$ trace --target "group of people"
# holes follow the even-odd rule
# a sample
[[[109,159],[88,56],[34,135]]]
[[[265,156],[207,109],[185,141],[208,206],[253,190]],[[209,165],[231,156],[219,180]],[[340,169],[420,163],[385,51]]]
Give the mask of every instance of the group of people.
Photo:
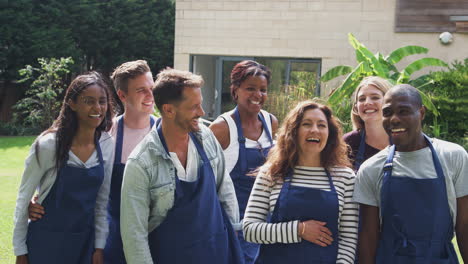
[[[254,61],[241,61],[231,71],[231,95],[236,104],[235,109],[221,115],[208,128],[198,122],[205,113],[202,107],[202,77],[193,73],[171,69],[161,70],[155,81],[146,62],[140,60],[125,63],[115,69],[111,77],[118,96],[124,106],[124,114],[114,118],[112,93],[101,75],[95,72],[78,76],[68,87],[59,116],[52,126],[37,138],[26,161],[16,206],[13,242],[17,263],[218,263],[222,264],[281,263],[459,263],[451,241],[455,232],[462,258],[468,261],[468,154],[460,145],[429,138],[421,131],[425,110],[418,91],[410,85],[392,85],[380,77],[366,77],[355,91],[351,116],[354,130],[344,135],[339,121],[327,105],[310,100],[296,104],[280,124],[274,115],[263,110],[272,73],[267,67]],[[155,105],[162,118],[152,117]]]

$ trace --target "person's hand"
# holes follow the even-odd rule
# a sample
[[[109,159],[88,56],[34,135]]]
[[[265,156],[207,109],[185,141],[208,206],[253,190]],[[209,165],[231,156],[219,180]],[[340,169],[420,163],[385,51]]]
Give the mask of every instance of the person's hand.
[[[21,256],[17,256],[16,259],[16,264],[28,264],[28,259],[27,255],[19,255]]]
[[[37,201],[38,197],[36,195],[30,202],[28,208],[29,219],[32,221],[35,221],[42,218],[42,216],[45,214],[44,207],[40,205],[42,204],[37,203]]]
[[[92,264],[103,264],[104,262],[104,258],[103,249],[96,248],[93,254],[92,259]]]
[[[314,220],[309,220],[300,223],[298,231],[301,238],[318,245],[324,247],[331,245],[333,241],[332,234],[330,230],[326,227],[326,223]]]

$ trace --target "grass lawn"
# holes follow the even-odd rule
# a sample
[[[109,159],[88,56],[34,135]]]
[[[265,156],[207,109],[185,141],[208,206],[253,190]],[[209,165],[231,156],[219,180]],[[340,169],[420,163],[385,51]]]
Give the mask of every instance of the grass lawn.
[[[36,137],[0,137],[0,209],[0,264],[11,264],[15,263],[15,258],[13,253],[12,244],[13,216],[17,194],[17,191],[20,183],[25,159],[29,151],[30,146]],[[454,244],[458,254],[458,247],[454,238]],[[459,257],[460,263],[463,263],[460,256]]]
[[[12,246],[13,216],[16,200],[18,187],[20,183],[25,159],[29,151],[30,146],[36,137],[0,137],[0,210],[0,263],[5,264],[11,264],[15,262]]]

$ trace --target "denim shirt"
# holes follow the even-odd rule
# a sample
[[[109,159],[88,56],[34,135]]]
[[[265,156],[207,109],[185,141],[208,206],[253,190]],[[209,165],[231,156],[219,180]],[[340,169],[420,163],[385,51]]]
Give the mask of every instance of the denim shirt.
[[[165,220],[168,211],[174,206],[176,169],[170,157],[165,150],[154,127],[133,151],[127,161],[122,185],[121,212],[121,231],[126,259],[128,263],[153,263],[148,245],[148,234],[160,225]],[[211,164],[216,178],[218,197],[230,220],[236,230],[240,230],[238,205],[232,181],[225,167],[225,162],[222,149],[212,132],[205,125],[200,125],[200,131],[196,133],[196,137],[200,140]]]

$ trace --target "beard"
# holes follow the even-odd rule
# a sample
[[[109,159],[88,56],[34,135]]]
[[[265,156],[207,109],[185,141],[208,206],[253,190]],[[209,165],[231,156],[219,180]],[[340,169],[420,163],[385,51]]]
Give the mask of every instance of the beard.
[[[178,118],[176,117],[175,121],[176,125],[189,133],[192,132],[196,132],[200,131],[200,129],[198,119],[200,117],[198,117],[187,119]],[[195,119],[197,119],[197,123],[196,124],[192,121]]]

